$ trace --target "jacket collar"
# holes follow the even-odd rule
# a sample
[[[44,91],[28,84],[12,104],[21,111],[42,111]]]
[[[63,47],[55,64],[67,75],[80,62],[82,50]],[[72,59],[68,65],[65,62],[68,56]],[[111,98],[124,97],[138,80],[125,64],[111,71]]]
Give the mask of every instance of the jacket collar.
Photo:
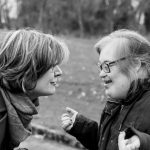
[[[138,79],[137,84],[137,86],[135,90],[133,90],[135,83],[135,81],[132,82],[130,88],[126,99],[121,100],[121,104],[124,105],[129,105],[135,101],[136,99],[136,101],[140,99],[140,98],[145,92],[150,90],[150,83],[149,79]]]

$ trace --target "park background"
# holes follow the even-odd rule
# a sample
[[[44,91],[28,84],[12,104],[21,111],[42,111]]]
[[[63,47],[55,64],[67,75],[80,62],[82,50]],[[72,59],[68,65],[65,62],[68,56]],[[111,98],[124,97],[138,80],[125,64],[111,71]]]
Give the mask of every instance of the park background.
[[[65,41],[70,49],[70,58],[67,64],[63,64],[61,67],[63,71],[63,76],[59,86],[55,95],[48,97],[41,97],[40,102],[39,115],[34,116],[33,123],[46,127],[50,129],[58,130],[62,132],[60,118],[61,114],[65,112],[65,107],[69,106],[75,109],[79,112],[92,119],[99,121],[101,113],[105,103],[105,96],[103,91],[103,87],[99,78],[97,66],[96,66],[98,59],[98,55],[94,48],[94,44],[103,36],[117,29],[125,28],[135,30],[149,38],[150,28],[150,0],[0,0],[0,27],[1,31],[7,31],[5,30],[24,28],[29,27],[41,30],[46,33],[50,33]],[[61,148],[57,144],[56,147]]]

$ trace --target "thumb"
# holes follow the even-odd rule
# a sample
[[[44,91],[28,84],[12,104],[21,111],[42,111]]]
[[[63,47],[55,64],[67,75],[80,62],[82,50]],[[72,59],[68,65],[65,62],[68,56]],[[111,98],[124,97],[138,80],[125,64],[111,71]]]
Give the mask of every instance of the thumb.
[[[69,115],[70,115],[73,125],[76,119],[76,117],[78,113],[77,111],[69,107],[66,107],[66,110]]]
[[[76,115],[78,112],[75,110],[69,107],[66,107],[66,111],[71,115]]]
[[[126,139],[125,138],[126,133],[123,131],[124,132],[120,132],[118,139],[118,141],[122,141]]]
[[[118,139],[118,144],[119,150],[126,150],[124,149],[128,150],[127,146],[128,140],[126,139],[125,138],[126,133],[123,131],[124,132],[120,132]]]

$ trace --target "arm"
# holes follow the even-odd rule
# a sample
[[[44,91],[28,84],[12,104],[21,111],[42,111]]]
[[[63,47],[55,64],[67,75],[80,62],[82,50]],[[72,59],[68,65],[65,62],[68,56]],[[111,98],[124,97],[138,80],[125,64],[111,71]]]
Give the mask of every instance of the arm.
[[[62,126],[67,132],[73,136],[75,136],[84,146],[90,150],[97,150],[98,148],[98,123],[85,117],[84,116],[79,114],[74,110],[69,108],[69,112],[67,113],[71,113],[71,116],[68,115],[70,114],[63,114],[62,119]]]
[[[77,117],[74,124],[72,128],[69,132],[70,134],[74,136],[87,148],[91,150],[97,150],[98,148],[98,126],[97,122],[96,122],[85,117],[81,115],[77,115]]]

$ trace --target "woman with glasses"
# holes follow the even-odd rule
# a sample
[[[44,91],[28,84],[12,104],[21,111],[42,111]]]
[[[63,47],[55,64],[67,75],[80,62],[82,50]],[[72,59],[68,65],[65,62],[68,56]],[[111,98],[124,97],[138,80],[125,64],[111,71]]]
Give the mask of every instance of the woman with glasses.
[[[1,38],[0,47],[0,150],[12,150],[16,147],[30,135],[31,135],[31,128],[30,123],[32,119],[32,116],[38,113],[37,106],[39,105],[38,98],[40,96],[46,96],[53,95],[55,92],[58,78],[63,74],[59,66],[64,61],[68,59],[69,51],[65,44],[49,34],[45,34],[41,32],[35,30],[29,29],[21,29],[19,30],[6,32]]]
[[[106,105],[102,113],[99,125],[96,121],[91,120],[80,114],[75,110],[68,108],[66,110],[67,112],[62,115],[62,125],[63,129],[69,133],[77,138],[87,149],[92,150],[135,150],[137,149],[146,150],[150,149],[150,42],[140,34],[134,31],[126,30],[121,30],[115,31],[99,40],[95,46],[97,51],[99,54],[99,59],[98,63],[99,75],[102,80],[105,89],[105,93],[107,97]]]

